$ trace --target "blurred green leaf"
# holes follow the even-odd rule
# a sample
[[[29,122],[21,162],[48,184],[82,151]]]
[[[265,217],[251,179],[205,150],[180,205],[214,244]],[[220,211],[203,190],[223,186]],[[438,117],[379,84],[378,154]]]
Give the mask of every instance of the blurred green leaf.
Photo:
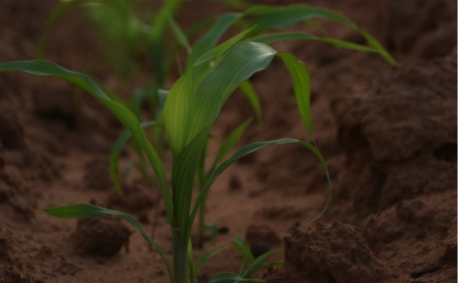
[[[214,48],[217,43],[226,30],[238,19],[240,18],[241,14],[232,13],[228,13],[219,18],[214,24],[209,31],[196,42],[193,47],[192,51],[189,56],[187,63],[186,69],[190,69],[193,66],[197,59],[213,48]]]
[[[199,257],[194,266],[194,275],[197,275],[198,273],[212,257],[226,249],[228,247],[225,247],[221,248],[213,250],[206,252]]]
[[[186,36],[178,24],[168,12],[167,11],[166,16],[172,29],[178,42],[186,49],[188,53],[191,53],[192,49]]]
[[[249,267],[244,273],[243,271],[242,277],[247,278],[251,276],[256,272],[263,269],[266,269],[272,266],[279,266],[282,264],[278,262],[276,262],[266,263],[265,260],[269,257],[273,255],[282,253],[284,251],[281,249],[276,249],[267,252],[255,259]]]
[[[263,282],[263,280],[259,279],[248,279],[241,277],[238,275],[234,273],[224,272],[226,273],[219,273],[213,276],[208,282],[209,283],[228,282],[244,282],[248,283],[255,282]]]
[[[244,269],[245,269],[245,264],[251,265],[255,260],[250,248],[245,240],[240,236],[233,239],[231,243],[242,256],[242,262],[240,272],[240,274],[242,274]]]

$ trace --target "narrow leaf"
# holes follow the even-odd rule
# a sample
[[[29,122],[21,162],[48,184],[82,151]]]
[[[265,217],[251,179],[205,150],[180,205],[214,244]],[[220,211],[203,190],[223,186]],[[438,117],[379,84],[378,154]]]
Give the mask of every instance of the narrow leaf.
[[[277,55],[282,59],[288,70],[291,76],[293,82],[294,90],[296,101],[300,115],[301,115],[302,121],[306,129],[312,138],[313,140],[313,128],[312,119],[310,111],[310,78],[308,70],[305,64],[298,61],[292,54],[285,52],[278,52]]]
[[[120,217],[126,220],[136,228],[141,234],[146,241],[157,250],[168,270],[170,278],[173,278],[171,266],[170,266],[169,262],[161,248],[148,234],[143,228],[139,222],[129,214],[113,210],[108,209],[93,205],[89,204],[74,204],[70,205],[50,208],[42,209],[47,213],[53,216],[60,218],[90,218],[98,216],[108,215],[112,215]]]
[[[249,80],[246,80],[240,84],[240,89],[249,101],[256,115],[257,121],[260,122],[262,121],[262,109],[258,94],[257,93],[255,89]]]
[[[119,177],[119,158],[122,150],[125,144],[132,136],[132,131],[125,129],[118,138],[114,144],[111,151],[109,159],[109,163],[110,175],[116,191],[119,195],[123,196],[123,193],[121,185],[121,181]],[[161,125],[154,121],[149,121],[141,123],[142,128],[157,126]]]
[[[241,277],[238,275],[234,273],[225,272],[227,273],[219,273],[213,276],[208,282],[209,283],[228,282],[245,282],[249,283],[254,282],[263,282],[263,280],[259,279],[248,279]]]
[[[196,200],[194,205],[193,210],[190,216],[190,223],[193,223],[198,210],[205,198],[205,195],[208,191],[212,183],[216,180],[218,176],[222,173],[232,164],[240,158],[248,154],[256,151],[270,145],[293,144],[297,144],[305,147],[314,153],[318,158],[325,172],[328,185],[328,198],[324,207],[320,213],[314,218],[310,221],[305,224],[301,225],[300,227],[306,226],[312,223],[318,219],[325,213],[328,208],[331,201],[332,195],[332,185],[326,163],[323,157],[316,147],[310,144],[296,139],[288,138],[283,139],[268,141],[253,143],[242,148],[235,153],[218,166],[209,177],[207,184],[203,190],[201,190]]]
[[[330,20],[336,22],[353,30],[363,36],[369,45],[375,49],[377,49],[384,59],[394,66],[399,65],[396,61],[383,47],[379,42],[368,33],[356,25],[353,21],[341,14],[331,10],[305,5],[273,6],[266,6],[261,5],[257,6],[252,6],[244,11],[244,16],[257,16],[251,23],[256,25],[256,29],[251,32],[251,35],[258,34],[262,31],[273,29],[282,29],[297,23],[308,20],[320,18]]]
[[[254,274],[256,272],[262,269],[265,269],[271,266],[277,266],[281,264],[277,262],[269,263],[264,262],[266,259],[273,255],[282,253],[284,251],[281,249],[276,249],[267,252],[257,258],[256,259],[243,274],[242,277],[247,278]]]
[[[242,256],[243,259],[240,271],[240,274],[242,274],[244,269],[245,269],[245,265],[247,262],[250,266],[255,260],[250,248],[245,240],[240,236],[234,239],[231,243]]]
[[[251,37],[248,39],[253,41],[268,44],[279,41],[292,40],[297,39],[315,41],[327,43],[339,47],[358,51],[369,52],[377,53],[382,54],[381,50],[377,48],[370,47],[349,42],[343,41],[337,39],[326,37],[320,37],[304,33],[294,32],[280,32],[276,33]]]
[[[226,249],[227,249],[227,247],[223,247],[215,250],[213,250],[206,252],[199,257],[195,265],[194,266],[194,274],[196,277],[198,273],[212,257]]]
[[[236,13],[228,13],[219,18],[208,32],[195,43],[193,47],[192,51],[188,59],[186,69],[189,69],[193,66],[197,59],[213,48],[217,43],[226,30],[238,19],[239,19],[241,15]]]
[[[225,156],[236,144],[239,141],[246,129],[250,124],[252,120],[253,119],[249,118],[230,133],[226,138],[221,144],[214,161],[212,167],[216,166]]]
[[[151,164],[154,170],[166,208],[172,222],[174,221],[173,210],[173,205],[170,196],[163,166],[155,150],[151,145],[146,137],[142,128],[135,115],[122,105],[110,99],[94,81],[84,74],[70,71],[50,62],[41,60],[28,61],[11,62],[0,64],[0,72],[15,71],[22,71],[40,76],[53,76],[69,82],[80,87],[107,107],[133,134],[138,143],[140,144]]]
[[[246,35],[250,33],[253,29],[248,29],[240,33],[229,39],[223,43],[217,46],[205,53],[197,59],[194,65],[194,66],[202,64],[209,61],[214,58],[218,55],[223,54],[233,46],[240,41],[245,38]]]
[[[173,18],[168,11],[167,13],[166,11],[166,16],[170,26],[171,26],[173,32],[178,42],[186,49],[188,53],[192,53],[191,52],[192,49],[186,36],[178,24]]]

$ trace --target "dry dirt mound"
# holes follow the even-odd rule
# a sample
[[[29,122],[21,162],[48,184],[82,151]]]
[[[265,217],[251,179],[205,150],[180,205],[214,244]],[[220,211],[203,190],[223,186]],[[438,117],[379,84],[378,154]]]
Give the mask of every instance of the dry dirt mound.
[[[420,277],[427,278],[428,282],[452,282],[456,277],[456,157],[457,153],[456,94],[456,56],[427,62],[418,62],[401,68],[393,74],[381,80],[372,91],[367,90],[344,97],[335,98],[332,107],[339,125],[339,139],[346,157],[346,166],[342,168],[335,186],[335,199],[329,217],[357,225],[356,229],[336,222],[329,227],[319,226],[304,233],[294,232],[291,238],[286,238],[285,267],[267,274],[268,283],[303,282],[406,282]]]

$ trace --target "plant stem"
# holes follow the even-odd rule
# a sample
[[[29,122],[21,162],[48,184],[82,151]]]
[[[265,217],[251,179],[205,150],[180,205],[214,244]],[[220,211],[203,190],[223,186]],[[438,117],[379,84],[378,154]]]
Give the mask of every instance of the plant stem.
[[[208,196],[208,192],[207,192],[204,197],[204,199],[200,208],[199,209],[199,227],[198,248],[201,249],[203,248],[204,242],[205,241],[206,225],[205,219],[207,200]]]
[[[173,228],[172,232],[173,250],[173,265],[174,279],[172,283],[188,283],[187,278],[187,269],[188,265],[187,248],[187,239],[183,239],[182,233],[177,228]]]

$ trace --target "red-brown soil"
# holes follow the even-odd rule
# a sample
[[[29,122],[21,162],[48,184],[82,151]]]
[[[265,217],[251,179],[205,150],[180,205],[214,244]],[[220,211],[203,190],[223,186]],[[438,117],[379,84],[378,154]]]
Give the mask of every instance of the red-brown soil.
[[[318,43],[293,41],[276,44],[275,48],[289,51],[308,64],[312,78],[312,108],[317,144],[328,162],[334,189],[332,203],[326,215],[316,223],[300,230],[296,229],[298,223],[305,223],[317,215],[325,203],[327,187],[321,167],[311,153],[295,146],[279,146],[265,149],[235,164],[211,188],[207,219],[222,228],[215,247],[223,246],[238,235],[244,235],[250,244],[258,249],[284,248],[284,265],[257,274],[268,283],[306,283],[395,282],[427,283],[457,282],[457,129],[456,2],[449,0],[426,1],[418,0],[343,1],[315,0],[307,4],[332,8],[347,15],[381,41],[401,64],[396,70],[376,55],[344,50]],[[167,254],[171,254],[169,227],[165,223],[163,215],[155,219],[154,212],[162,210],[155,188],[142,182],[134,172],[127,181],[125,199],[119,199],[114,193],[107,166],[110,148],[122,128],[113,116],[93,99],[61,81],[16,73],[1,73],[0,78],[0,282],[21,283],[169,282],[159,257],[130,225],[110,217],[80,221],[51,218],[43,212],[43,208],[71,203],[90,202],[128,212],[140,220],[148,231],[155,227],[154,235]],[[275,61],[268,69],[252,78],[260,95],[264,113],[263,125],[251,125],[240,145],[255,141],[287,137],[308,138],[297,113],[291,84],[281,61]],[[3,0],[0,11],[0,62],[31,59],[45,20],[55,1],[25,1]],[[75,10],[62,20],[52,33],[47,58],[70,69],[83,71],[103,53],[82,11]],[[214,127],[215,144],[211,146],[210,155],[215,154],[216,144],[233,128],[253,113],[243,95],[235,94],[224,108]],[[240,270],[241,256],[231,248],[214,257],[198,278],[203,282],[217,272]],[[178,20],[185,25],[205,15],[219,15],[228,9],[213,2],[188,1]],[[129,86],[120,84],[109,67],[92,68],[93,76],[125,97]],[[332,24],[322,22],[328,31],[339,38],[359,42],[360,38],[352,32]],[[124,165],[135,157],[133,152],[127,149],[121,158]],[[301,1],[250,1],[266,4],[289,4]],[[129,85],[134,88],[145,80],[140,76]]]

